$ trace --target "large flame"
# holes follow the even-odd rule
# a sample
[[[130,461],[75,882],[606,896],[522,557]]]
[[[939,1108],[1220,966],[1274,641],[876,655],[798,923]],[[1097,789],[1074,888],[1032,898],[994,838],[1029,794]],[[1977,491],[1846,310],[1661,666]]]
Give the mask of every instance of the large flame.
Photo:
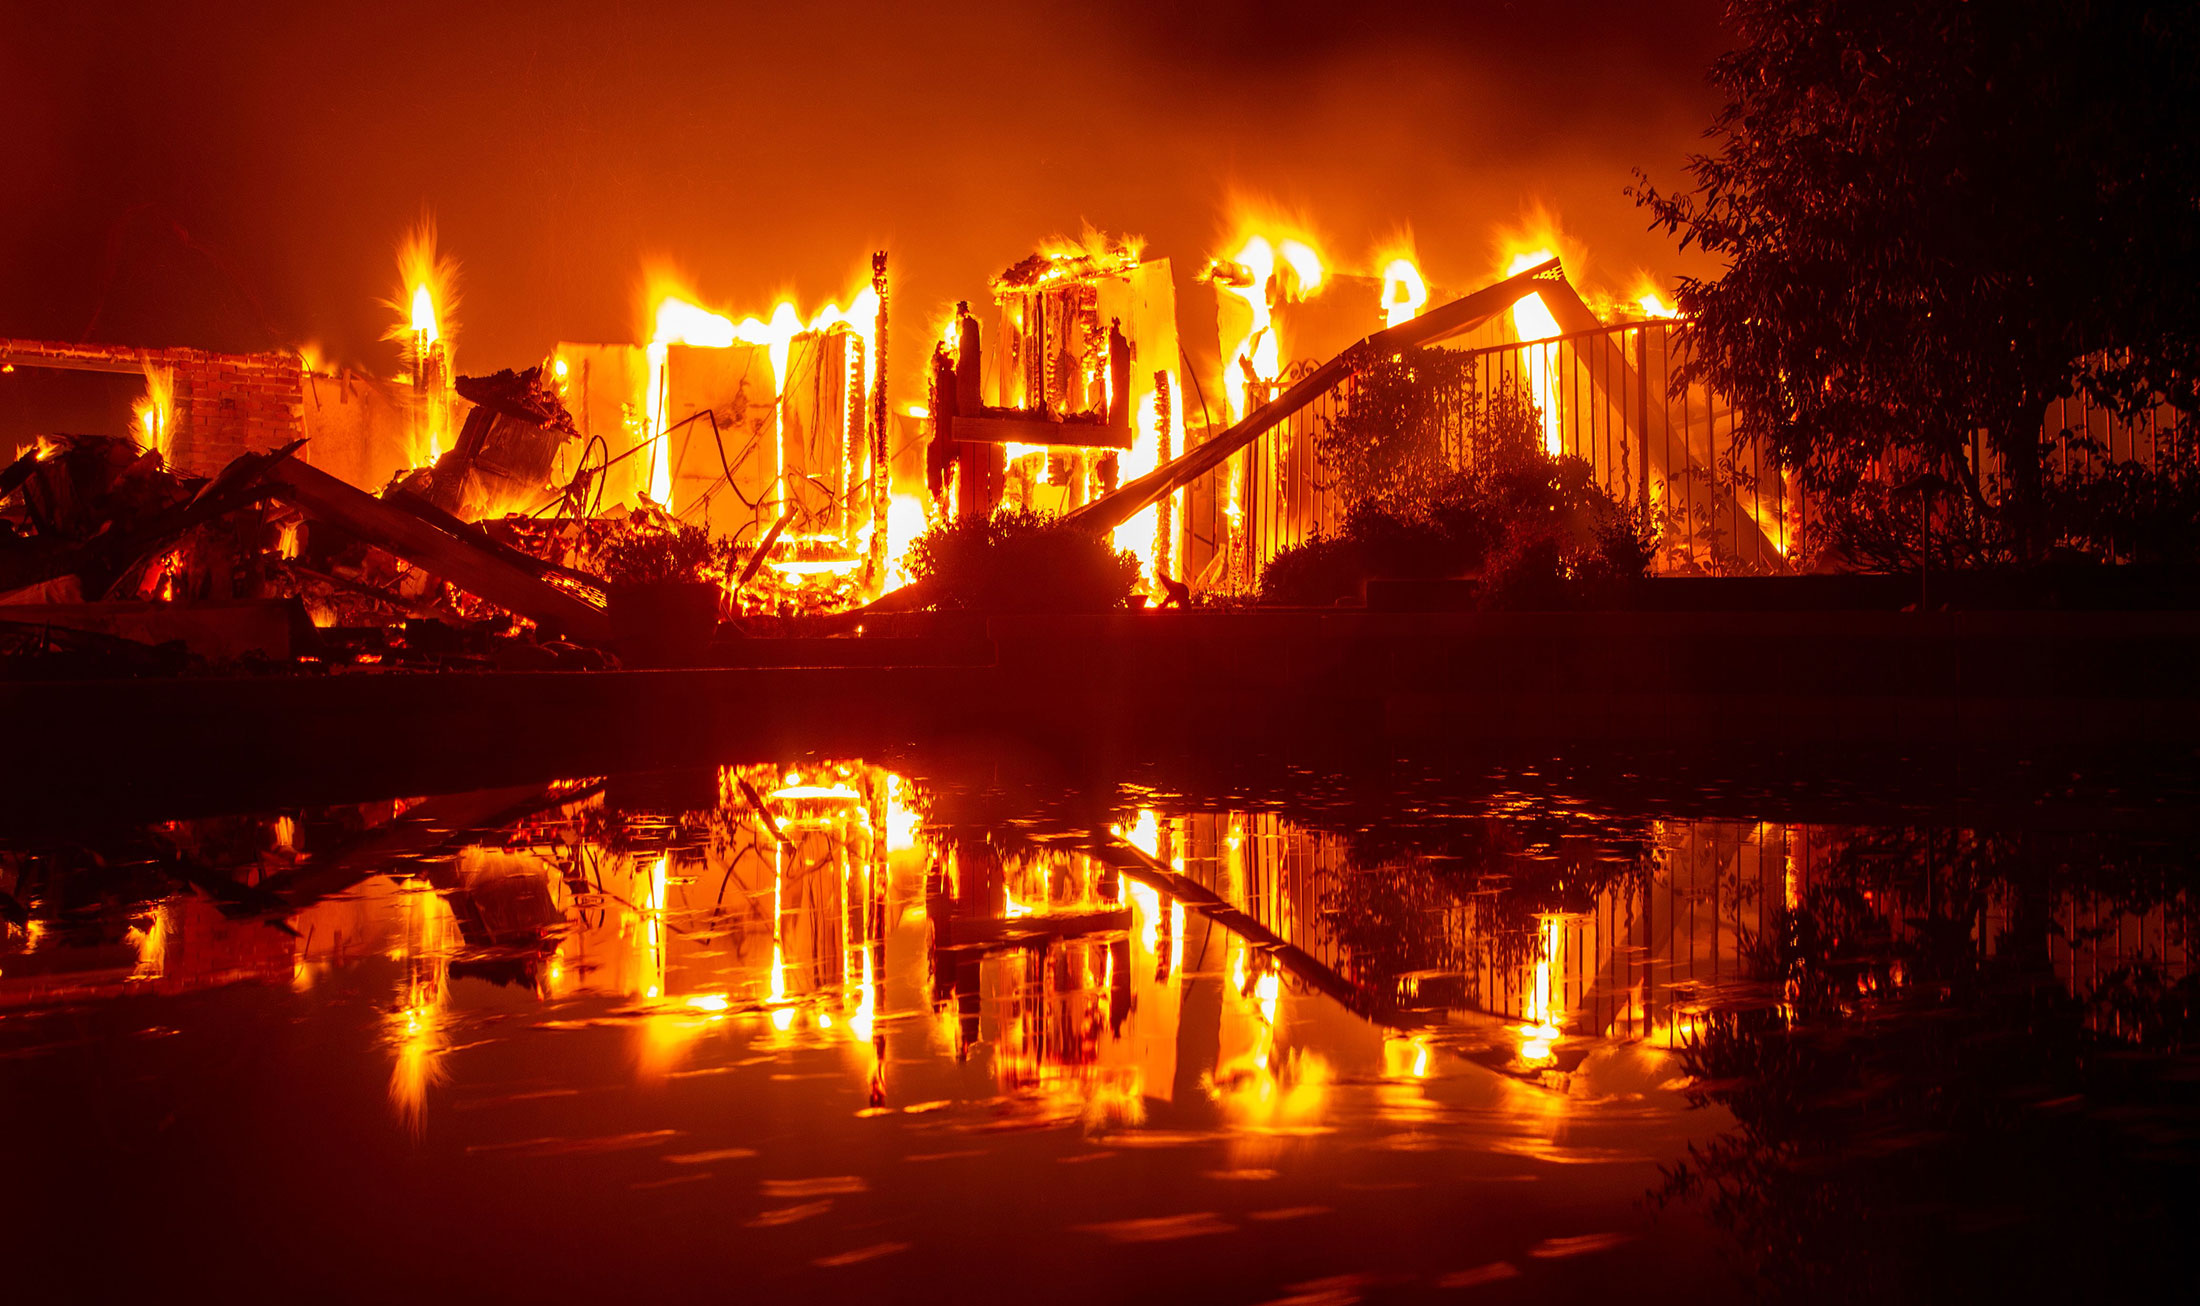
[[[1325,280],[1325,262],[1308,233],[1265,218],[1241,219],[1238,224],[1240,241],[1234,253],[1211,264],[1207,274],[1219,292],[1238,296],[1248,309],[1245,331],[1223,342],[1224,373],[1222,391],[1231,423],[1242,422],[1254,407],[1254,388],[1280,379],[1286,358],[1280,328],[1274,321],[1273,309],[1276,304],[1306,299],[1319,291]],[[1224,474],[1224,514],[1232,551],[1243,537],[1246,463],[1238,456]],[[1146,524],[1140,536],[1151,539],[1154,519],[1142,513],[1138,519]]]
[[[1656,286],[1640,286],[1633,302],[1634,309],[1647,319],[1673,319],[1679,316],[1678,310],[1667,301]]]
[[[414,288],[411,304],[411,330],[423,343],[431,345],[439,343],[441,339],[437,312],[433,293],[429,287],[423,284]]]
[[[887,567],[885,589],[897,588],[909,582],[907,555],[914,540],[928,528],[928,503],[924,495],[895,493],[890,497],[887,521],[887,544],[884,551]]]
[[[433,220],[423,218],[400,244],[397,260],[402,293],[388,304],[400,315],[384,338],[399,341],[413,393],[414,426],[412,460],[414,466],[433,465],[448,443],[450,416],[449,386],[452,375],[452,348],[456,332],[452,316],[456,305],[457,262],[438,252]]]
[[[1390,260],[1384,268],[1381,304],[1384,311],[1386,327],[1395,327],[1417,316],[1429,300],[1429,291],[1414,261],[1408,257],[1398,257]]]
[[[415,349],[441,344],[447,352],[457,333],[451,316],[456,306],[457,262],[438,250],[434,222],[425,218],[406,234],[396,255],[403,294],[390,304],[401,316],[385,337],[404,344],[409,359]]]
[[[1320,289],[1324,279],[1324,265],[1320,254],[1310,245],[1300,240],[1282,239],[1276,243],[1276,253],[1298,280],[1292,297],[1299,299],[1311,297]]]
[[[1182,388],[1172,371],[1167,390],[1170,411],[1163,412],[1161,390],[1156,388],[1136,407],[1134,446],[1118,455],[1119,479],[1125,483],[1152,472],[1159,464],[1160,431],[1165,421],[1171,431],[1182,431]],[[1157,528],[1164,501],[1149,506],[1119,525],[1111,534],[1116,549],[1132,552],[1139,559],[1141,575],[1148,579],[1151,593],[1159,594],[1156,548]]]
[[[652,272],[645,293],[652,308],[645,401],[647,430],[652,443],[650,498],[669,512],[674,508],[668,432],[672,421],[664,388],[670,345],[726,349],[737,343],[765,348],[773,374],[775,478],[784,499],[784,445],[778,437],[784,425],[787,384],[798,340],[843,328],[861,340],[867,365],[855,380],[866,413],[875,356],[879,300],[875,288],[867,285],[852,297],[846,309],[831,301],[805,321],[791,300],[780,300],[766,320],[751,316],[739,320],[697,305],[691,293],[667,275]]]
[[[1562,429],[1552,359],[1552,346],[1524,349],[1532,397],[1541,410],[1546,452],[1555,457],[1563,451]],[[1539,293],[1531,293],[1513,304],[1511,313],[1516,335],[1521,342],[1549,340],[1562,334],[1558,323]],[[1506,275],[1513,276],[1554,258],[1552,250],[1546,247],[1516,254],[1510,262]]]
[[[1223,342],[1226,365],[1223,389],[1232,422],[1243,420],[1251,408],[1247,370],[1258,381],[1278,380],[1285,360],[1284,343],[1271,311],[1276,304],[1308,299],[1319,293],[1326,280],[1326,261],[1310,233],[1295,224],[1269,217],[1240,217],[1234,252],[1215,261],[1209,272],[1218,290],[1242,298],[1248,309],[1248,326],[1236,339]]]
[[[172,458],[172,429],[174,398],[174,376],[169,369],[148,363],[143,368],[146,384],[146,394],[132,405],[132,435],[135,442],[144,449],[160,454],[164,460]]]

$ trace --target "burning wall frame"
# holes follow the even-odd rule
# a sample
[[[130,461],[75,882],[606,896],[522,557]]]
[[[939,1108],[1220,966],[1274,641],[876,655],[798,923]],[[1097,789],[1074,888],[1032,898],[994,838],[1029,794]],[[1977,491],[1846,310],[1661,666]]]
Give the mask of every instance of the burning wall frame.
[[[774,566],[827,567],[877,576],[883,560],[891,471],[886,425],[888,294],[885,253],[872,255],[870,285],[845,312],[830,304],[806,324],[783,302],[770,322],[734,322],[669,296],[660,303],[657,339],[645,345],[558,343],[551,358],[552,376],[583,437],[560,476],[593,475],[595,502],[648,500],[712,532],[738,540],[784,541],[796,556]],[[678,307],[702,326],[696,331],[667,330],[666,308]]]

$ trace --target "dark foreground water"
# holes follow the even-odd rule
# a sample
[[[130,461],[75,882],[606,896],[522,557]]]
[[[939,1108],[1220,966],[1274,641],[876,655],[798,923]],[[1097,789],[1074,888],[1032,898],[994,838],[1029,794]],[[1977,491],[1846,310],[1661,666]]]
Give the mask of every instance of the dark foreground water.
[[[2040,775],[1979,790],[1884,770],[1770,786],[1662,772],[1658,763],[1155,768],[1068,782],[1019,763],[813,759],[152,823],[63,814],[0,839],[0,1246],[11,1300],[451,1301],[838,1300],[1205,1302],[2107,1299],[2191,1283],[2183,1242],[2200,1210],[2200,1030],[2192,956],[2195,808],[2178,782]]]

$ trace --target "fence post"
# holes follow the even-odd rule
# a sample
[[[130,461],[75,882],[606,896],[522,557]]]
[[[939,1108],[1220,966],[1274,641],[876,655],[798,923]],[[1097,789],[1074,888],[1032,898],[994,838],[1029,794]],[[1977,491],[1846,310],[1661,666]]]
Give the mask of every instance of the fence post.
[[[1650,327],[1646,324],[1636,329],[1636,371],[1638,378],[1638,418],[1635,429],[1639,469],[1639,508],[1646,516],[1650,507],[1651,484],[1647,444],[1649,429],[1648,417],[1650,385],[1647,367],[1647,335]],[[1670,348],[1662,351],[1670,364]]]

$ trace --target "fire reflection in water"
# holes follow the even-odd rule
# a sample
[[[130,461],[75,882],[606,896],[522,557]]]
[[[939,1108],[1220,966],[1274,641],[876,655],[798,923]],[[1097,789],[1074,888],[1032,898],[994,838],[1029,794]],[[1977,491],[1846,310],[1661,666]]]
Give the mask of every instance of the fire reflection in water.
[[[1769,1019],[1901,993],[1920,971],[1899,960],[1830,970],[1777,950],[1798,912],[1840,910],[1849,937],[2039,958],[2077,999],[2133,967],[2094,1019],[2105,1036],[2152,1028],[2130,994],[2156,972],[2175,983],[2191,970],[2179,899],[2113,905],[2073,896],[2044,913],[2004,882],[2035,857],[2020,837],[1695,820],[1567,823],[1563,840],[1538,843],[1518,811],[1439,823],[1425,852],[1385,829],[1373,855],[1354,845],[1356,824],[1328,830],[1265,811],[1165,811],[1134,798],[1107,830],[1014,819],[855,761],[548,785],[510,815],[510,793],[464,820],[465,796],[344,809],[338,845],[330,813],[159,828],[172,856],[239,855],[226,896],[163,888],[111,916],[59,906],[60,855],[0,849],[0,890],[29,905],[24,920],[0,922],[0,1002],[18,1005],[113,992],[176,992],[251,979],[307,993],[341,972],[388,966],[382,1022],[394,1114],[419,1132],[469,1044],[456,1028],[488,983],[537,995],[545,1027],[620,1029],[643,1081],[700,1071],[730,1035],[765,1051],[836,1048],[867,1109],[903,1108],[889,1056],[966,1063],[1000,1112],[1112,1130],[1157,1119],[1285,1137],[1332,1126],[1339,1079],[1379,1081],[1385,1111],[1403,1121],[1425,1116],[1424,1086],[1468,1059],[1558,1112],[1585,1064],[1624,1041],[1680,1049],[1743,1012]],[[1369,1064],[1338,1051],[1347,1025]]]
[[[400,923],[402,978],[398,1000],[388,1018],[388,1039],[394,1052],[389,1096],[402,1121],[416,1134],[424,1131],[429,1088],[446,1077],[441,1061],[447,1046],[445,1028],[449,995],[449,974],[454,935],[451,908],[430,884],[417,880],[406,883],[396,899]]]

